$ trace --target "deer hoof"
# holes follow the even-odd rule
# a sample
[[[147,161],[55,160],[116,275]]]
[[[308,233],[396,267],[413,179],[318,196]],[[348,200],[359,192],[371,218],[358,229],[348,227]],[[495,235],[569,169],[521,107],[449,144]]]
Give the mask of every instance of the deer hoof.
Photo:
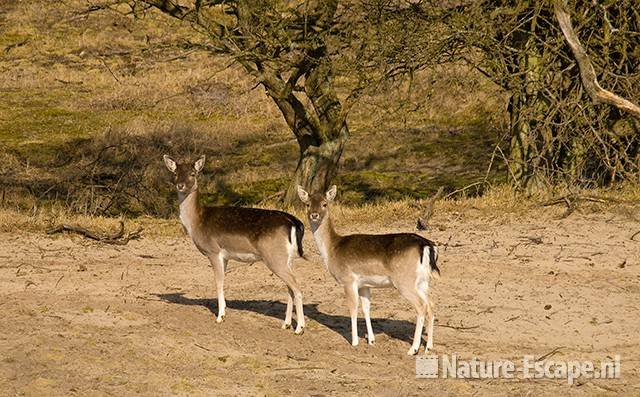
[[[407,354],[411,356],[416,355],[418,352],[418,348],[414,348],[413,346],[408,350]]]

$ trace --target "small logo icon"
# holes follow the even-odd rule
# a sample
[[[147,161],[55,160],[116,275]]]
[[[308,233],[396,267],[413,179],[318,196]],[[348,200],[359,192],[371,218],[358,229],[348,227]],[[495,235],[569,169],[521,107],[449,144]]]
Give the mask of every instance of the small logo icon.
[[[416,357],[416,378],[431,379],[438,378],[438,356],[432,355],[426,355],[428,356]]]

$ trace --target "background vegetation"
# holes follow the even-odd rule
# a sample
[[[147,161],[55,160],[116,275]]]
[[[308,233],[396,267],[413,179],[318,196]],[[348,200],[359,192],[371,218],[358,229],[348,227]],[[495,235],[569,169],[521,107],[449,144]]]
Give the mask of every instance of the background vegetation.
[[[141,214],[167,216],[173,212],[174,198],[170,178],[160,160],[163,153],[191,159],[204,152],[208,157],[204,187],[209,202],[219,204],[279,203],[304,159],[300,142],[269,87],[264,86],[235,55],[211,46],[218,39],[194,29],[194,25],[162,14],[145,2],[28,1],[0,3],[0,161],[1,206],[35,211],[57,206],[88,215]],[[341,51],[327,51],[335,73],[331,86],[341,104],[348,104],[349,139],[344,141],[335,182],[341,186],[341,201],[348,204],[430,197],[441,187],[453,195],[482,194],[490,186],[516,180],[516,187],[535,179],[537,188],[593,186],[637,178],[637,123],[612,108],[593,105],[581,91],[577,74],[545,4],[520,2],[456,4],[437,7],[428,2],[397,8],[392,2],[353,2],[360,7],[336,14],[335,25],[351,34],[322,44]],[[609,63],[596,62],[600,75],[607,69],[605,83],[637,100],[638,90],[637,15],[613,5],[604,4],[590,20],[583,11],[579,28],[623,15],[625,23],[609,42],[613,52],[594,47],[603,57],[616,54]],[[517,68],[519,56],[527,57],[524,65],[549,62],[547,51],[557,58],[535,76]],[[544,87],[560,72],[563,90],[575,101],[565,109],[565,100]],[[615,147],[623,147],[623,157],[610,168],[600,166]],[[621,131],[624,141],[609,133],[603,146],[590,143],[604,131]],[[521,24],[541,15],[542,25]],[[343,18],[353,22],[346,31]],[[500,53],[506,47],[515,54]],[[590,38],[599,31],[591,27]]]

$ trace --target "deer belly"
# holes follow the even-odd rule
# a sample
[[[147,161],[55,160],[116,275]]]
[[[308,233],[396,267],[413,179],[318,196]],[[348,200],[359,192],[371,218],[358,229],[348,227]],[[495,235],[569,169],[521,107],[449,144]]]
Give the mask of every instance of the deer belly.
[[[391,287],[392,283],[391,279],[387,276],[371,275],[358,275],[358,283],[359,287]]]
[[[253,262],[257,261],[261,259],[257,254],[246,252],[234,252],[225,250],[221,250],[221,254],[225,259],[238,261],[241,262]]]

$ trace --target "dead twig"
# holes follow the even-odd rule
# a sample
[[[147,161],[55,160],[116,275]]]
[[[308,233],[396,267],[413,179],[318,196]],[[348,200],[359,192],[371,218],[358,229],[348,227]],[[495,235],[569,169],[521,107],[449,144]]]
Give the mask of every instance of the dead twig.
[[[279,191],[261,200],[258,204],[259,205],[265,204],[266,203],[274,199],[281,197],[285,194],[285,191]]]
[[[456,194],[459,193],[463,192],[472,187],[485,184],[486,183],[488,183],[485,181],[477,181],[479,182],[475,182],[456,190],[444,196],[444,199],[451,197]]]
[[[521,240],[529,240],[532,244],[539,245],[544,243],[542,237],[532,236],[523,236],[522,235]]]
[[[435,324],[435,326],[449,328],[459,330],[466,330],[475,329],[480,327],[480,325],[472,326],[457,326],[446,324]]]
[[[478,312],[475,314],[478,315],[486,313],[493,313],[493,309],[497,307],[495,306],[491,306],[486,309]]]
[[[6,46],[4,50],[5,54],[7,54],[12,50],[15,48],[21,47],[28,43],[29,41],[29,39],[28,38],[16,43]]]
[[[428,223],[432,216],[434,211],[434,205],[437,200],[440,199],[444,191],[444,187],[442,185],[431,199],[427,203],[427,204],[424,216],[422,217],[418,217],[417,224],[417,230],[427,230],[428,226]]]
[[[121,245],[126,245],[131,240],[136,240],[140,238],[144,228],[140,227],[134,231],[126,233],[124,231],[124,224],[121,220],[120,223],[119,229],[116,233],[110,234],[102,234],[77,225],[63,224],[53,227],[47,230],[47,234],[53,234],[68,231],[82,235],[90,239],[108,244]]]
[[[547,353],[535,359],[536,362],[544,360],[558,353],[558,352],[565,347],[563,346],[559,347],[558,347]]]
[[[630,237],[630,240],[634,240],[635,237],[640,234],[640,230],[636,232]]]
[[[290,367],[280,368],[276,368],[273,370],[278,371],[305,370],[327,370],[327,368],[323,367],[304,366],[302,367]]]
[[[194,343],[195,346],[206,351],[211,352],[212,350],[196,343]]]
[[[101,61],[102,63],[112,76],[116,81],[117,83],[121,84],[120,80],[117,77],[111,69],[103,59],[101,59]]]

